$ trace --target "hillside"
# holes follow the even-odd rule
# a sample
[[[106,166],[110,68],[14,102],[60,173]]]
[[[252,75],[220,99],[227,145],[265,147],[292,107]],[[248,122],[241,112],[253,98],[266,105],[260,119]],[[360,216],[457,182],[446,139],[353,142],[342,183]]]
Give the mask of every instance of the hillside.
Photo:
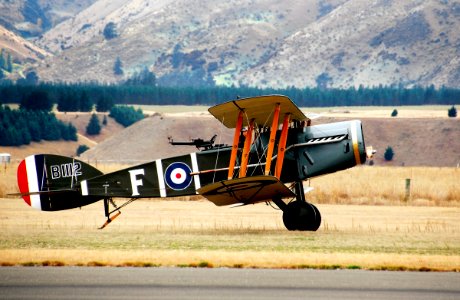
[[[76,1],[70,0],[10,0],[8,1],[0,1],[0,24],[7,28],[7,29],[24,37],[32,37],[37,36],[45,32],[59,23],[73,16],[97,0],[80,0]]]
[[[374,159],[375,165],[414,166],[456,166],[460,161],[460,123],[459,119],[437,118],[359,118],[363,121],[364,134],[367,146],[371,145],[378,151]],[[233,131],[220,125],[216,120],[207,114],[200,114],[178,115],[174,114],[153,116],[135,124],[125,130],[119,132],[82,155],[85,160],[112,161],[145,161],[178,155],[196,151],[195,147],[185,146],[173,146],[168,143],[168,136],[178,141],[187,141],[193,138],[209,138],[215,134],[219,134],[216,143],[231,143]],[[393,162],[384,162],[383,154],[387,146],[394,148],[395,156]],[[314,123],[322,123],[346,120],[347,118],[323,117]]]
[[[26,40],[25,39],[0,25],[0,49],[3,49],[5,53],[4,55],[5,59],[8,53],[11,55],[14,63],[25,64],[30,64],[41,60],[50,54],[48,52],[38,47],[31,42]]]
[[[197,151],[196,147],[190,146],[174,146],[169,143],[169,137],[175,141],[189,141],[197,138],[208,139],[217,134],[216,144],[220,144],[231,143],[233,136],[233,132],[223,126],[219,122],[206,112],[201,113],[179,114],[157,114],[136,123],[122,131],[115,134],[95,147],[82,154],[82,159],[92,161],[123,162],[138,162],[179,155]]]
[[[156,159],[190,153],[198,150],[192,146],[171,146],[168,138],[178,141],[188,141],[195,138],[210,139],[214,134],[218,135],[216,143],[231,144],[233,132],[223,126],[205,111],[194,111],[196,112],[155,114],[125,129],[112,119],[108,117],[108,125],[102,129],[101,135],[95,136],[84,136],[84,132],[90,116],[84,113],[73,114],[69,113],[56,115],[59,119],[70,122],[76,126],[79,132],[79,142],[49,142],[33,143],[29,146],[13,147],[0,147],[0,152],[11,153],[14,160],[22,159],[29,155],[37,153],[52,153],[70,156],[74,156],[78,145],[85,144],[92,148],[82,155],[82,159],[92,162],[138,163]],[[313,124],[353,119],[362,119],[366,146],[372,145],[378,151],[374,158],[375,165],[414,166],[457,166],[460,162],[460,119],[447,118],[444,113],[443,117],[433,111],[418,112],[411,110],[400,110],[400,117],[394,118],[388,117],[390,110],[384,113],[380,110],[370,111],[332,111],[322,113],[323,117],[315,120]],[[395,155],[393,162],[384,162],[383,154],[388,145],[393,148]]]
[[[453,3],[445,1],[348,1],[320,20],[307,26],[285,40],[283,44],[273,56],[263,64],[251,69],[236,78],[244,83],[266,86],[306,86],[343,87],[363,85],[367,86],[390,85],[413,85],[460,86],[460,37],[456,28],[460,27],[460,3]]]
[[[104,82],[119,82],[146,67],[155,74],[161,84],[171,85],[246,84],[265,87],[312,86],[342,87],[364,85],[430,85],[460,87],[460,38],[455,28],[460,28],[460,4],[438,0],[414,1],[309,0],[305,1],[235,0],[217,3],[211,0],[196,1],[190,0],[161,0],[153,2],[146,0],[98,0],[91,6],[46,32],[36,43],[54,54],[36,66],[42,80],[77,81],[98,80]],[[113,66],[118,57],[122,62],[124,75],[114,75]],[[104,30],[112,23],[110,37],[104,37]]]

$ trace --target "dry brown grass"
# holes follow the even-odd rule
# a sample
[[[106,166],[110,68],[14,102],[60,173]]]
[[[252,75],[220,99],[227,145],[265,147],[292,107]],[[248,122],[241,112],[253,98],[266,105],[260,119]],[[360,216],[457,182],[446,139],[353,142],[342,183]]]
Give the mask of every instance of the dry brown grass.
[[[352,204],[391,205],[460,206],[460,169],[456,168],[414,167],[375,167],[363,166],[312,179],[310,185],[315,188],[308,196],[313,203]],[[406,179],[410,179],[410,196],[406,199]]]
[[[261,203],[241,208],[218,207],[195,196],[191,198],[199,201],[159,200],[137,201],[123,209],[122,215],[102,231],[96,229],[104,222],[102,203],[96,203],[79,209],[49,213],[36,211],[27,206],[21,199],[9,198],[0,200],[0,265],[26,265],[155,266],[228,267],[307,268],[355,268],[397,270],[460,270],[460,213],[459,170],[452,168],[432,168],[372,167],[364,166],[313,179],[310,184],[316,188],[306,196],[321,209],[323,220],[319,232],[287,232],[282,222],[281,212]],[[0,196],[16,191],[16,164],[11,164],[0,172]],[[127,165],[99,164],[98,168],[105,172],[115,171]],[[409,200],[405,199],[405,178],[412,178],[412,194]]]
[[[75,210],[48,213],[35,211],[17,199],[3,199],[0,203],[0,265],[63,265],[162,266],[304,268],[354,268],[404,270],[460,270],[460,207],[370,206],[364,205],[318,205],[323,217],[323,224],[318,232],[289,232],[284,229],[281,218],[281,212],[263,204],[254,205],[242,208],[217,207],[207,201],[147,200],[135,202],[123,210],[123,214],[104,230],[95,229],[104,222],[102,203],[98,203]]]

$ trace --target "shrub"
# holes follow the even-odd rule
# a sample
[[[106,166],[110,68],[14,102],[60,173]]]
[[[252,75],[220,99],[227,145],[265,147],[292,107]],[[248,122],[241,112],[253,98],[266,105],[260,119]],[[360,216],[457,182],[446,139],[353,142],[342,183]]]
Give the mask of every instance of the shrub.
[[[76,151],[76,155],[79,156],[86,151],[89,150],[89,147],[85,145],[79,145]]]
[[[392,160],[394,156],[394,152],[392,148],[393,147],[388,146],[385,151],[384,154],[384,158],[386,161],[390,161]]]
[[[398,113],[397,109],[394,109],[391,114],[391,117],[395,117],[399,114]]]
[[[140,109],[135,110],[134,107],[130,106],[114,106],[110,111],[110,112],[109,116],[113,118],[119,123],[125,127],[127,127],[140,120],[144,118],[144,116],[142,110]]]
[[[456,106],[452,106],[448,111],[448,117],[452,117],[453,118],[457,117],[457,111],[455,107]]]

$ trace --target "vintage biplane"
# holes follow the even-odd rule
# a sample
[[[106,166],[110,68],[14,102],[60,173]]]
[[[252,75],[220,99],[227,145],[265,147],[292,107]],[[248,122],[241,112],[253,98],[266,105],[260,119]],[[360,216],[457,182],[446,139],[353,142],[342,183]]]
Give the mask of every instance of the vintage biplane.
[[[180,156],[161,159],[105,174],[88,164],[73,158],[47,154],[31,155],[19,164],[17,175],[20,194],[27,204],[39,210],[54,211],[77,208],[103,199],[106,222],[101,229],[118,216],[124,206],[140,198],[171,197],[199,194],[218,206],[230,205],[241,206],[262,202],[273,203],[283,211],[283,222],[288,230],[317,230],[321,223],[321,215],[316,206],[306,201],[303,183],[309,178],[349,168],[364,163],[366,158],[365,146],[361,122],[357,120],[332,123],[312,126],[309,118],[287,97],[279,95],[268,95],[234,100],[208,108],[209,112],[226,127],[234,129],[233,145],[213,145],[214,138],[200,151]],[[117,207],[112,198],[128,198],[125,202]],[[196,146],[201,143],[191,142]]]

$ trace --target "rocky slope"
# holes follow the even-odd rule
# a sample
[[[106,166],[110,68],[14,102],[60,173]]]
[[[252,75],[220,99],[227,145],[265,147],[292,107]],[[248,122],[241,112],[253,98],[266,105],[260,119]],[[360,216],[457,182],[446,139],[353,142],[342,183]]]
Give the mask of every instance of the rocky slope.
[[[272,0],[231,0],[226,2],[182,0],[173,1],[169,0],[99,0],[91,6],[46,33],[37,43],[55,54],[37,68],[42,79],[72,81],[95,80],[110,82],[123,80],[147,66],[165,84],[187,84],[204,85],[212,83],[231,85],[246,84],[266,87],[307,86],[340,87],[363,85],[368,86],[381,84],[430,85],[460,87],[460,37],[456,29],[460,27],[460,3],[447,1],[337,0],[278,1]],[[113,69],[115,60],[119,57],[122,62],[125,75],[115,75]],[[113,23],[110,38],[103,36],[108,23]]]

